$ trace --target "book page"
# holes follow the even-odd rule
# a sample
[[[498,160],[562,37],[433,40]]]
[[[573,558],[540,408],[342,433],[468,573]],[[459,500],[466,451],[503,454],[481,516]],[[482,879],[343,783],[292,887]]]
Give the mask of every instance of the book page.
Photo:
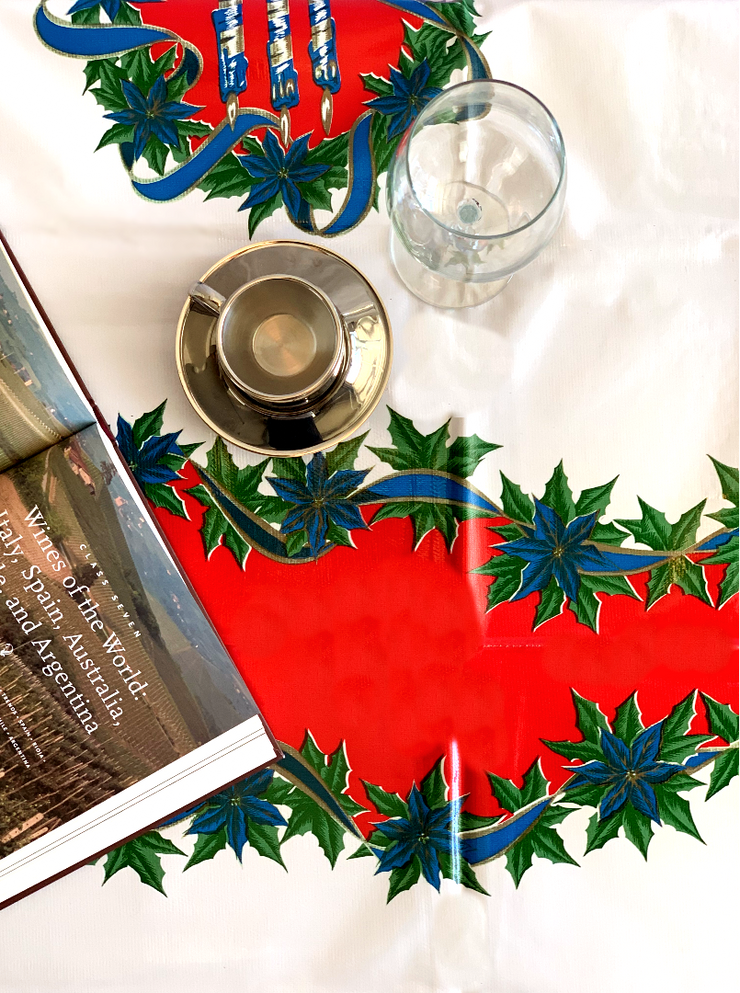
[[[25,288],[0,241],[0,471],[52,445],[94,421],[96,416],[70,372],[66,361]]]
[[[0,859],[259,713],[238,673],[175,564],[107,436],[94,424],[0,474]]]

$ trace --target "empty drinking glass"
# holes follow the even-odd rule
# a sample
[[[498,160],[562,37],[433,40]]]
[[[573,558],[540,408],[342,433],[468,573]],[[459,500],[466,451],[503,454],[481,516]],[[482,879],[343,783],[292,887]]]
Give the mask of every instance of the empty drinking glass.
[[[504,287],[512,274],[532,261],[550,241],[562,217],[566,185],[566,158],[562,136],[553,115],[536,97],[516,85],[494,80],[476,80],[447,88],[424,108],[400,143],[389,174],[387,193],[391,227],[391,254],[398,273],[410,290],[424,301],[442,307],[473,306],[493,297]]]

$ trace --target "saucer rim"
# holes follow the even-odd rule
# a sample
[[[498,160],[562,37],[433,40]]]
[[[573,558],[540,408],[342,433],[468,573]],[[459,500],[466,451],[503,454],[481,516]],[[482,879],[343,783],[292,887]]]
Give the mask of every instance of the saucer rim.
[[[365,286],[374,299],[383,327],[387,352],[387,358],[378,380],[375,398],[349,422],[346,427],[317,445],[294,449],[278,449],[271,447],[248,444],[217,424],[204,410],[193,394],[187,377],[182,355],[185,328],[192,306],[191,297],[187,296],[178,318],[175,347],[177,372],[184,392],[191,406],[204,423],[218,436],[244,450],[269,457],[288,458],[314,454],[331,448],[354,435],[375,410],[387,387],[393,362],[394,347],[391,323],[386,306],[373,284],[359,268],[339,253],[325,247],[294,239],[271,239],[248,245],[229,253],[209,268],[199,281],[207,284],[210,277],[228,264],[245,255],[261,249],[283,246],[302,249],[327,255],[347,266]],[[323,291],[344,321],[344,314],[328,293]],[[253,409],[256,417],[262,416],[258,410]],[[307,412],[313,411],[315,407],[308,407]],[[213,335],[213,323],[209,334]]]

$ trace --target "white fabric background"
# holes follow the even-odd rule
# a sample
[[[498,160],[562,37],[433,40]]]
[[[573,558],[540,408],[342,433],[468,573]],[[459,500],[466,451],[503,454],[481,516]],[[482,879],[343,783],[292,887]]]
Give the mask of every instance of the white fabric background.
[[[620,474],[610,513],[638,517],[637,493],[673,518],[708,495],[707,512],[720,507],[719,485],[706,453],[737,465],[737,9],[722,1],[566,0],[497,4],[478,0],[491,36],[483,47],[495,76],[523,85],[543,99],[561,123],[569,157],[569,192],[565,220],[552,246],[493,302],[462,314],[434,311],[411,298],[394,275],[387,254],[387,218],[376,214],[332,246],[364,270],[385,298],[395,330],[396,360],[386,401],[429,431],[450,415],[455,429],[503,443],[494,466],[484,462],[473,481],[496,496],[498,469],[537,493],[562,457],[575,491]],[[707,847],[666,827],[656,834],[648,863],[626,842],[590,854],[580,869],[538,861],[517,892],[500,861],[479,871],[488,899],[443,882],[441,898],[422,884],[385,907],[387,879],[372,876],[365,861],[340,860],[333,874],[311,837],[294,839],[286,852],[289,874],[245,848],[243,870],[225,855],[183,874],[175,867],[166,875],[167,901],[125,870],[102,889],[100,867],[83,869],[0,914],[1,993],[217,993],[247,990],[361,993],[637,993],[723,989],[734,974],[737,868],[737,782],[705,806],[694,791],[690,800]],[[202,203],[201,193],[158,207],[135,197],[114,147],[92,154],[103,130],[102,109],[82,96],[82,63],[45,51],[33,33],[29,0],[3,0],[0,9],[0,224],[106,418],[134,417],[169,397],[165,429],[185,428],[184,441],[210,438],[181,393],[173,359],[175,323],[188,285],[217,259],[247,242],[246,220],[233,199]],[[574,853],[582,849],[586,822],[573,815],[560,827]],[[262,238],[296,236],[280,211],[258,230]],[[370,420],[372,444],[387,444],[383,407]]]

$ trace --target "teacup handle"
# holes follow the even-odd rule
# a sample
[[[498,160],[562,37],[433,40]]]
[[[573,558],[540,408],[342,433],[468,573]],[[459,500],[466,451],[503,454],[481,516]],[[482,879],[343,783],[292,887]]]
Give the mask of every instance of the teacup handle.
[[[192,301],[198,304],[208,312],[219,317],[222,308],[226,302],[226,298],[216,290],[204,283],[200,282],[195,282],[190,289],[189,294]]]

